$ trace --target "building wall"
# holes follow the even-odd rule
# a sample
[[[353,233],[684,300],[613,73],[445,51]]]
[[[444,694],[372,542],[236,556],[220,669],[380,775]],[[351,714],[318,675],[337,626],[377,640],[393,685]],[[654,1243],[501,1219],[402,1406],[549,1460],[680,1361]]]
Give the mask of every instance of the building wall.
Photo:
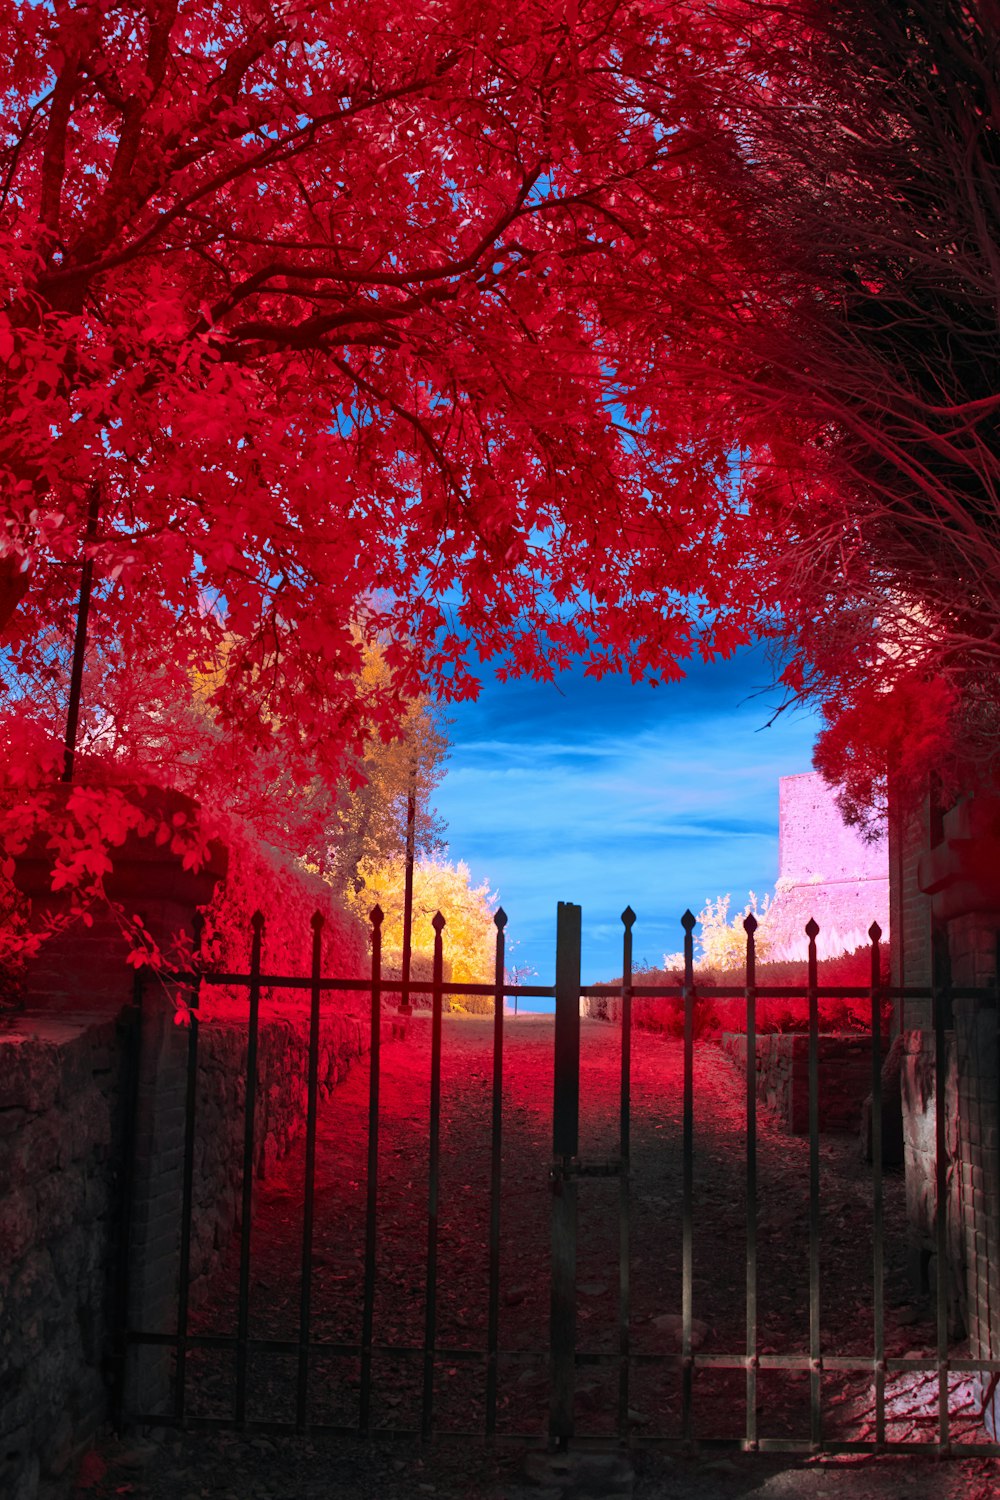
[[[876,921],[887,939],[890,933],[889,852],[886,836],[868,842],[843,821],[832,790],[817,772],[783,777],[779,785],[779,873],[775,897],[764,925],[772,956],[779,959],[803,959],[809,948],[804,928],[811,917],[820,925],[816,949],[820,957],[834,956],[867,945],[870,925]]]
[[[930,897],[920,889],[917,868],[920,854],[934,842],[936,818],[932,811],[930,799],[926,797],[918,808],[907,811],[891,806],[889,825],[889,863],[891,875],[891,917],[894,940],[892,947],[892,984],[901,987],[932,987],[934,965],[934,934]],[[897,1005],[897,1025],[900,1030],[928,1031],[932,1028],[930,995],[923,997],[909,997]]]
[[[885,835],[870,843],[862,838],[856,829],[845,823],[837,806],[835,792],[816,771],[782,777],[779,783],[779,876],[794,882],[885,881],[888,877],[887,851]]]

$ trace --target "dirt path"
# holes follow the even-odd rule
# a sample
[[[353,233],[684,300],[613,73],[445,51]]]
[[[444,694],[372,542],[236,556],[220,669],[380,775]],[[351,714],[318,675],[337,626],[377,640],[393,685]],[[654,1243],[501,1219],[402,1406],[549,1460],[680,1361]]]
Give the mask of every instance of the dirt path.
[[[547,1418],[552,1017],[521,1017],[506,1026],[502,1216],[499,1431],[532,1436],[544,1433]],[[382,1065],[372,1426],[418,1430],[425,1297],[430,1021],[421,1014],[404,1042],[385,1047]],[[441,1349],[484,1350],[486,1345],[492,1020],[446,1016],[443,1046],[437,1344]],[[631,1339],[636,1355],[678,1350],[681,1302],[682,1048],[678,1040],[637,1031],[632,1065]],[[695,1049],[694,1315],[699,1354],[738,1355],[745,1349],[745,1107],[742,1080],[727,1055],[708,1043]],[[322,1110],[318,1128],[313,1286],[313,1338],[357,1343],[362,1305],[368,1072],[358,1066]],[[808,1145],[764,1117],[759,1120],[759,1351],[804,1354],[808,1346]],[[870,1177],[853,1138],[829,1136],[821,1144],[823,1353],[870,1356],[872,1346]],[[295,1339],[300,1288],[301,1158],[256,1194],[250,1336]],[[584,1354],[611,1355],[618,1349],[618,1184],[614,1178],[581,1181],[578,1265],[578,1346]],[[618,1151],[619,1037],[616,1028],[585,1020],[581,1048],[581,1157],[611,1157]],[[910,1308],[903,1272],[904,1208],[901,1177],[886,1181],[888,1354],[933,1348],[933,1327]],[[485,1408],[484,1364],[443,1358],[435,1374],[435,1429],[443,1432],[482,1430]],[[739,1437],[745,1418],[744,1372],[705,1370],[695,1380],[695,1434],[700,1437]],[[629,1404],[633,1431],[680,1434],[680,1377],[641,1363],[632,1370]],[[809,1380],[802,1372],[759,1373],[760,1432],[772,1436],[806,1436],[809,1429]],[[353,1358],[323,1356],[313,1361],[310,1418],[316,1422],[356,1423],[360,1369]],[[824,1375],[825,1429],[844,1439],[872,1434],[867,1376]],[[258,1355],[251,1370],[250,1415],[269,1420],[294,1419],[294,1357]],[[615,1431],[618,1375],[615,1367],[582,1365],[578,1373],[577,1422],[581,1434],[610,1435]],[[191,1370],[193,1411],[219,1416],[232,1406],[232,1358],[201,1356]],[[236,1259],[231,1260],[198,1317],[199,1327],[229,1332],[235,1324]],[[934,1410],[910,1390],[890,1426],[889,1438],[933,1436]]]
[[[158,1500],[407,1500],[433,1494],[453,1500],[558,1500],[575,1496],[627,1494],[638,1500],[773,1500],[815,1496],[830,1500],[982,1500],[999,1492],[990,1461],[848,1460],[783,1458],[673,1459],[647,1449],[560,1475],[517,1443],[378,1441],[192,1433],[145,1444],[108,1445],[93,1496],[128,1494]],[[519,1018],[506,1026],[500,1346],[511,1353],[500,1363],[499,1432],[543,1438],[547,1419],[552,1017]],[[426,1248],[429,1019],[421,1014],[404,1042],[383,1047],[375,1339],[372,1425],[386,1429],[420,1427],[420,1357],[383,1348],[422,1345]],[[446,1016],[443,1058],[438,1348],[485,1348],[492,1021]],[[632,1342],[636,1353],[677,1348],[676,1315],[680,1311],[682,1050],[678,1041],[638,1032],[634,1041],[632,1103]],[[740,1353],[744,1346],[745,1248],[745,1110],[742,1079],[718,1047],[698,1046],[695,1061],[695,1217],[694,1310],[703,1353]],[[312,1337],[357,1343],[361,1318],[369,1069],[361,1063],[322,1108],[318,1123]],[[808,1143],[760,1119],[760,1352],[803,1352],[808,1329],[807,1218]],[[822,1322],[825,1353],[871,1352],[871,1179],[853,1138],[829,1136],[822,1139]],[[257,1190],[253,1226],[252,1337],[296,1338],[299,1310],[302,1150]],[[579,1347],[597,1353],[617,1348],[618,1206],[616,1182],[590,1179],[580,1183]],[[609,1025],[584,1021],[581,1033],[581,1155],[604,1158],[617,1152],[619,1036]],[[902,1179],[886,1181],[888,1354],[933,1349],[934,1331],[924,1308],[911,1307],[903,1271],[904,1211]],[[435,1431],[481,1429],[486,1404],[482,1362],[442,1359],[435,1380]],[[738,1436],[745,1420],[743,1372],[699,1371],[695,1388],[695,1429],[700,1436]],[[680,1431],[678,1376],[638,1366],[629,1396],[633,1436]],[[319,1422],[357,1422],[359,1367],[350,1356],[313,1359],[310,1419]],[[761,1432],[808,1433],[808,1376],[760,1375]],[[250,1417],[293,1420],[295,1358],[257,1355],[251,1364]],[[872,1434],[872,1404],[867,1379],[824,1375],[825,1430],[849,1437]],[[579,1432],[611,1435],[616,1413],[617,1371],[580,1366],[576,1415]],[[216,1416],[233,1410],[233,1359],[198,1354],[188,1375],[193,1412]],[[889,1436],[934,1438],[932,1393],[913,1378],[894,1397]],[[202,1331],[232,1332],[236,1322],[236,1246],[195,1320]],[[956,1388],[951,1409],[970,1408],[971,1395]]]

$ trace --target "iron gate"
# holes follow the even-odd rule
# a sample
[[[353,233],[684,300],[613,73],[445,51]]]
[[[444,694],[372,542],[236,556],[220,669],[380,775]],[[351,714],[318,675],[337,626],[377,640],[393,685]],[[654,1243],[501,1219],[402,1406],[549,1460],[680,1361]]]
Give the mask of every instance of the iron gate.
[[[435,1376],[442,1364],[476,1363],[485,1370],[485,1412],[479,1437],[538,1435],[502,1433],[498,1426],[500,1331],[505,998],[549,997],[555,1000],[551,1166],[551,1286],[548,1348],[548,1435],[557,1448],[576,1440],[575,1393],[581,1366],[610,1363],[617,1374],[616,1428],[619,1439],[689,1449],[695,1444],[696,1377],[707,1370],[741,1372],[745,1395],[744,1429],[717,1440],[750,1451],[928,1451],[928,1441],[892,1441],[886,1422],[886,1380],[913,1371],[934,1376],[937,1386],[936,1451],[967,1455],[1000,1454],[997,1443],[951,1440],[948,1378],[963,1371],[996,1382],[1000,1361],[950,1357],[946,1278],[938,1275],[934,1355],[887,1358],[882,1147],[882,999],[932,998],[934,1003],[936,1202],[946,1202],[945,1099],[946,1023],[952,998],[988,999],[986,992],[887,989],[880,977],[880,930],[872,926],[870,984],[860,989],[818,984],[817,924],[808,923],[808,1324],[799,1348],[778,1352],[763,1350],[758,1320],[759,1244],[756,1049],[758,1000],[802,997],[802,986],[758,986],[753,916],[747,918],[745,983],[711,994],[745,1004],[746,1049],[745,1146],[745,1341],[728,1352],[699,1353],[695,1332],[695,1186],[694,1056],[696,1002],[692,913],[684,914],[684,979],[682,985],[634,985],[632,944],[635,913],[625,909],[621,986],[621,1058],[617,1154],[591,1160],[579,1154],[581,997],[608,996],[609,986],[581,986],[581,908],[559,903],[554,986],[512,986],[505,983],[505,913],[498,911],[493,985],[444,982],[444,917],[436,914],[432,978],[408,988],[431,999],[431,1049],[422,1343],[398,1348],[421,1362],[420,1424],[411,1435],[427,1439],[435,1434]],[[372,1425],[373,1356],[395,1346],[376,1344],[374,1318],[378,1228],[380,1089],[384,994],[400,992],[400,981],[381,974],[381,911],[372,912],[372,971],[362,979],[321,973],[322,917],[312,919],[311,973],[302,977],[269,975],[262,967],[263,917],[253,918],[249,972],[172,974],[190,1000],[179,1217],[179,1270],[171,1328],[130,1326],[128,1278],[138,1272],[124,1226],[120,1413],[130,1423],[279,1431],[330,1431],[365,1435],[394,1429]],[[852,1357],[830,1355],[821,1339],[819,1001],[831,996],[855,998],[869,1006],[872,1104],[870,1354]],[[442,1024],[445,997],[472,993],[493,1000],[486,1343],[481,1351],[441,1346],[437,1334]],[[369,994],[369,1075],[362,1310],[357,1339],[334,1343],[313,1337],[312,1292],[319,1041],[323,996],[360,989]],[[653,999],[669,999],[683,1012],[682,1176],[680,1196],[681,1296],[679,1349],[639,1353],[633,1348],[630,1235],[636,1190],[630,1163],[632,1042],[635,1007]],[[262,993],[303,990],[309,999],[309,1040],[301,1219],[301,1276],[297,1331],[286,1340],[252,1338],[250,1316],[258,1039]],[[209,986],[245,987],[248,1000],[238,1285],[235,1327],[222,1334],[192,1332],[189,1301],[195,1161],[199,994]],[[608,1355],[580,1348],[578,1336],[577,1238],[579,1186],[594,1178],[618,1180],[617,1352]],[[871,1438],[845,1441],[824,1430],[823,1379],[845,1372],[867,1377],[874,1394],[875,1426]],[[316,1356],[356,1360],[360,1369],[356,1421],[349,1426],[310,1420],[311,1365]],[[760,1430],[758,1386],[765,1371],[782,1371],[808,1378],[810,1431],[792,1437]],[[255,1355],[281,1355],[295,1362],[295,1421],[255,1421],[247,1411],[248,1369]],[[672,1370],[680,1380],[680,1430],[636,1432],[630,1413],[630,1390],[639,1365]],[[193,1350],[214,1350],[232,1358],[232,1410],[227,1416],[206,1416],[191,1409],[188,1370]],[[125,1369],[140,1350],[169,1364],[170,1403],[162,1410],[145,1410],[130,1394]],[[938,1266],[948,1262],[946,1215],[936,1214]]]

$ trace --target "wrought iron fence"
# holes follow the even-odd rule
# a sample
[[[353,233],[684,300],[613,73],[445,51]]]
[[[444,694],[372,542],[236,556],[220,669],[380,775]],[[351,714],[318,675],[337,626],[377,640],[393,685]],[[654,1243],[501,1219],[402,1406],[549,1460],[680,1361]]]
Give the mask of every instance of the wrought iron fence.
[[[869,984],[853,987],[820,985],[816,922],[809,921],[805,986],[758,984],[754,917],[747,916],[744,982],[711,990],[712,998],[742,1001],[747,1035],[745,1085],[745,1340],[730,1352],[699,1353],[694,1336],[694,1253],[695,1177],[694,1068],[696,985],[692,913],[684,914],[684,975],[681,984],[633,983],[633,910],[624,911],[617,1155],[591,1161],[579,1155],[581,997],[608,995],[609,985],[581,985],[581,909],[559,903],[554,985],[512,985],[505,983],[505,912],[497,912],[494,979],[491,985],[444,981],[444,916],[436,914],[431,981],[410,981],[408,994],[429,996],[431,1040],[422,1344],[390,1347],[421,1364],[420,1423],[411,1435],[427,1439],[435,1433],[435,1373],[441,1364],[477,1363],[486,1372],[482,1438],[498,1437],[499,1370],[506,1351],[500,1345],[502,1173],[505,998],[553,998],[554,1089],[552,1106],[550,1323],[545,1355],[550,1373],[547,1433],[558,1447],[577,1439],[574,1391],[580,1366],[609,1364],[617,1370],[616,1428],[619,1438],[689,1449],[694,1443],[695,1380],[702,1370],[743,1372],[745,1388],[744,1431],[719,1441],[751,1451],[929,1451],[927,1442],[893,1441],[886,1427],[886,1379],[904,1372],[930,1372],[938,1381],[936,1452],[998,1455],[1000,1446],[989,1441],[954,1443],[950,1430],[949,1374],[1000,1375],[1000,1360],[950,1357],[946,1277],[938,1274],[934,1357],[887,1357],[882,1132],[883,998],[932,1000],[934,1021],[936,1184],[938,1205],[947,1203],[945,1026],[953,999],[989,999],[990,991],[886,987],[880,973],[881,931],[872,925]],[[321,964],[323,917],[313,917],[310,973],[303,976],[272,975],[262,966],[263,917],[253,917],[249,971],[175,973],[170,979],[188,989],[191,1003],[180,1219],[180,1259],[176,1325],[171,1331],[124,1327],[125,1348],[161,1348],[173,1361],[173,1405],[169,1412],[123,1409],[130,1421],[160,1425],[360,1433],[390,1430],[372,1425],[373,1357],[390,1346],[376,1344],[374,1321],[377,1263],[380,1097],[383,996],[400,991],[400,980],[382,975],[380,909],[372,911],[371,972],[361,978],[324,975]],[[871,1056],[871,1354],[839,1357],[825,1352],[821,1338],[819,1002],[834,997],[862,1000],[868,1006]],[[437,1332],[442,1029],[445,998],[467,993],[493,999],[486,1340],[481,1350],[440,1346]],[[758,1193],[757,1002],[803,997],[808,1006],[808,1329],[804,1349],[780,1353],[762,1351],[758,1312],[760,1261]],[[320,1022],[324,996],[363,990],[370,997],[367,1164],[360,1331],[355,1342],[330,1342],[312,1336],[312,1293]],[[678,1210],[681,1234],[680,1348],[653,1353],[633,1349],[630,1240],[636,1183],[631,1172],[631,1076],[636,1007],[651,999],[670,999],[683,1009],[682,1176]],[[258,1040],[262,994],[295,991],[309,998],[309,1029],[298,1329],[292,1340],[251,1337],[250,1291]],[[214,986],[244,987],[248,996],[246,1084],[236,1327],[227,1334],[192,1333],[189,1305],[200,993]],[[577,1201],[580,1181],[597,1177],[618,1179],[618,1271],[617,1352],[604,1355],[579,1348],[577,1321]],[[317,1355],[353,1358],[361,1365],[356,1422],[348,1426],[310,1420],[311,1360]],[[845,1440],[824,1431],[823,1377],[847,1373],[869,1375],[874,1392],[875,1430],[869,1439]],[[291,1356],[295,1361],[295,1422],[256,1421],[247,1412],[249,1357],[258,1353]],[[629,1416],[634,1370],[652,1364],[679,1374],[682,1415],[678,1432],[636,1432]],[[798,1437],[763,1432],[759,1421],[761,1372],[804,1373],[809,1383],[809,1433]],[[227,1350],[235,1360],[232,1415],[214,1418],[191,1413],[186,1373],[193,1349]],[[948,1263],[947,1216],[937,1213],[937,1264]]]

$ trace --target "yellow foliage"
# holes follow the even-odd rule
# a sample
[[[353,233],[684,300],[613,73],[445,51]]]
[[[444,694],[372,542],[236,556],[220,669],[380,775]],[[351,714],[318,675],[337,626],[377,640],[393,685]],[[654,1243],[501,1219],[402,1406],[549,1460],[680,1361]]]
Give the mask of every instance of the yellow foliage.
[[[742,969],[745,963],[747,935],[743,926],[744,919],[751,913],[762,923],[770,907],[770,897],[766,895],[761,905],[752,890],[747,905],[730,920],[728,915],[730,894],[708,901],[699,913],[701,961],[705,966],[720,971]],[[758,927],[755,937],[755,950],[758,961],[767,960],[769,945],[763,927]]]
[[[434,934],[431,921],[438,910],[447,919],[443,934],[443,954],[453,982],[492,983],[494,977],[496,929],[493,920],[498,898],[486,882],[472,888],[469,868],[464,862],[452,863],[438,857],[415,861],[412,936],[412,953],[429,959],[433,956]],[[383,909],[383,953],[386,957],[402,951],[405,871],[403,859],[380,863],[362,862],[358,870],[365,883],[359,892],[348,892],[348,903],[365,921],[376,903]]]

